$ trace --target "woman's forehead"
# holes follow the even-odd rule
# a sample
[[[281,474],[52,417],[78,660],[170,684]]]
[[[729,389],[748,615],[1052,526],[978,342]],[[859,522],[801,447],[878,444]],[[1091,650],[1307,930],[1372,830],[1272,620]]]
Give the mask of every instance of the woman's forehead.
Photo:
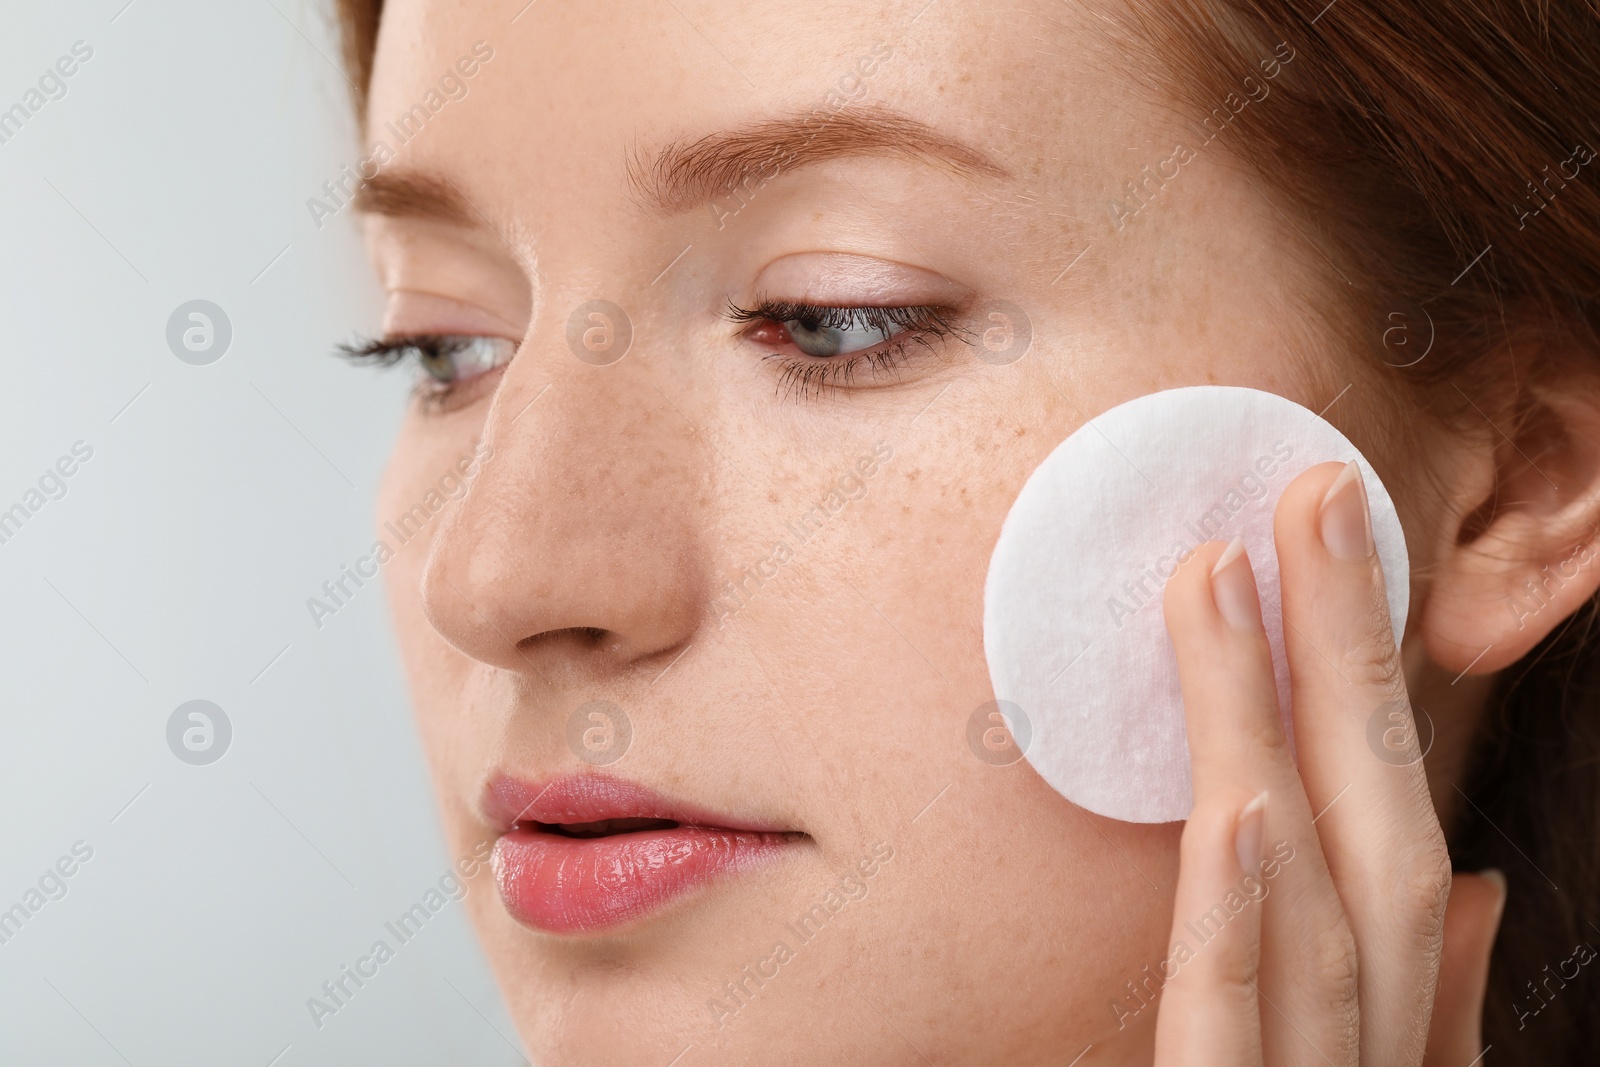
[[[461,8],[432,0],[404,0],[386,7],[368,108],[369,138],[409,132],[427,112],[427,151],[491,153],[505,165],[517,160],[580,166],[598,151],[614,170],[624,149],[653,157],[669,149],[765,128],[777,146],[803,144],[820,128],[830,148],[848,147],[850,139],[907,140],[931,153],[956,145],[967,158],[983,157],[1026,181],[1116,162],[1106,149],[1132,136],[1150,138],[1161,113],[1105,19],[1085,5],[945,1],[887,5],[747,4],[734,13],[719,5],[598,3],[567,7],[518,0]],[[894,117],[901,129],[837,122],[839,116],[871,111]],[[475,47],[492,55],[467,76]]]

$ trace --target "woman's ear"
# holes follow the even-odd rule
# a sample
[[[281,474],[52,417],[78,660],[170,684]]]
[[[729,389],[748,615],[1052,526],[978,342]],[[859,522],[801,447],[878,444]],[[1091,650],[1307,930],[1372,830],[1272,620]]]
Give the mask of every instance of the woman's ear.
[[[1422,634],[1430,659],[1451,673],[1487,674],[1518,661],[1600,589],[1600,361],[1587,351],[1566,359],[1552,359],[1546,350],[1530,366],[1523,362],[1520,381],[1510,375],[1503,379],[1514,399],[1494,405],[1470,396],[1467,418],[1479,420],[1484,434],[1460,469],[1462,491],[1453,503],[1453,540],[1442,546],[1422,616]]]

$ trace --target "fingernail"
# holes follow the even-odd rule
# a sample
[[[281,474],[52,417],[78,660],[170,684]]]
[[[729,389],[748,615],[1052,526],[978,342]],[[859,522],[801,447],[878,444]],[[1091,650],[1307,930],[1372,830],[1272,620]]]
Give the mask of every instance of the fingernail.
[[[1235,837],[1236,853],[1240,869],[1248,874],[1256,873],[1261,860],[1264,832],[1264,811],[1269,794],[1263,791],[1247,804],[1238,817]]]
[[[1321,505],[1320,532],[1324,544],[1334,557],[1343,560],[1357,560],[1369,558],[1374,551],[1367,497],[1360,469],[1356,462],[1350,461],[1328,490]]]
[[[1213,568],[1210,576],[1214,602],[1218,611],[1233,629],[1248,632],[1261,632],[1263,628],[1258,596],[1252,570],[1241,539],[1235,538],[1226,549]]]

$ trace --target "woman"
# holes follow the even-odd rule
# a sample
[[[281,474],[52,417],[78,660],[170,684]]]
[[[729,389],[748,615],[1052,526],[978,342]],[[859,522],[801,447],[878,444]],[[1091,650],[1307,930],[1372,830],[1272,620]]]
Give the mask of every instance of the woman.
[[[1597,1040],[1592,958],[1599,887],[1594,536],[1600,516],[1600,204],[1593,172],[1600,24],[1585,4],[1191,2],[658,5],[342,0],[348,61],[366,119],[359,202],[389,305],[381,336],[357,354],[421,364],[420,384],[381,493],[380,521],[410,520],[388,573],[396,622],[452,848],[477,875],[471,913],[524,1040],[538,1063],[1453,1063],[1574,1061]],[[1091,415],[1144,393],[1209,381],[1272,390],[1326,414],[1370,457],[1398,503],[1412,561],[1411,617],[1402,641],[1390,634],[1359,471],[1319,464],[1291,484],[1276,513],[1298,763],[1282,739],[1250,561],[1221,543],[1198,550],[1165,589],[1166,619],[1182,672],[1197,801],[1187,824],[1137,825],[1092,816],[1054,794],[1024,761],[999,768],[967,747],[967,721],[991,697],[980,632],[984,571],[1006,510],[1032,467]],[[1164,966],[1185,922],[1247,878],[1271,885],[1190,962]],[[1374,758],[1367,723],[1406,694],[1432,727],[1397,760]]]

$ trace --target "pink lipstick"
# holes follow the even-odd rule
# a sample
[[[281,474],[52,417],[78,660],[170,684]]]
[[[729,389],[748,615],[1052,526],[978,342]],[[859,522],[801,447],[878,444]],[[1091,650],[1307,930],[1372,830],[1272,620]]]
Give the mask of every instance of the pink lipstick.
[[[678,803],[640,785],[601,773],[566,775],[536,784],[497,774],[485,788],[483,814],[500,834],[493,853],[493,866],[502,901],[513,918],[534,929],[552,934],[586,934],[606,931],[642,917],[722,875],[774,859],[784,848],[804,839],[804,834],[728,818]]]

